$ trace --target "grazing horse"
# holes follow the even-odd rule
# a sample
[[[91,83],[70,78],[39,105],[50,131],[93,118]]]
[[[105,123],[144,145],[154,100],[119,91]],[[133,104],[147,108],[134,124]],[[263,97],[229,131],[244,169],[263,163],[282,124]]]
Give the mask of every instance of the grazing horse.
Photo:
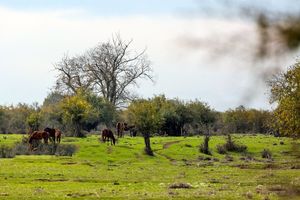
[[[34,131],[30,136],[28,142],[29,140],[29,144],[30,150],[33,150],[33,141],[36,140],[41,140],[43,139],[45,144],[48,144],[49,133],[45,131]]]
[[[117,132],[117,134],[118,138],[123,137],[124,127],[124,123],[120,122],[118,122],[116,126]]]
[[[60,143],[61,139],[62,131],[58,129],[57,128],[55,134],[56,142]]]
[[[43,130],[49,133],[49,136],[54,144],[56,142],[60,143],[61,139],[62,132],[58,129],[56,129],[47,127]]]
[[[115,142],[116,140],[114,136],[112,131],[109,129],[104,129],[102,132],[102,141],[105,142],[110,140],[111,138],[111,146],[112,144],[115,145]]]
[[[126,123],[124,123],[124,131],[129,131],[131,137],[135,137],[137,134],[137,130],[135,129],[135,125],[129,125]]]
[[[43,130],[47,132],[48,132],[50,140],[54,143],[55,143],[55,130],[56,129],[47,127]]]

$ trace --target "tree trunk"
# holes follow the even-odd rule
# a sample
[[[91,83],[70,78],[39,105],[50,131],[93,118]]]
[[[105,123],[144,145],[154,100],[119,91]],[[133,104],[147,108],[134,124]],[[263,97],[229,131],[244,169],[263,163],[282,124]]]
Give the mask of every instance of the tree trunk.
[[[84,134],[82,134],[81,129],[81,127],[79,123],[75,124],[75,136],[78,137],[84,137]]]
[[[145,144],[145,153],[148,155],[152,156],[154,155],[150,145],[150,137],[149,133],[143,133],[144,140]]]

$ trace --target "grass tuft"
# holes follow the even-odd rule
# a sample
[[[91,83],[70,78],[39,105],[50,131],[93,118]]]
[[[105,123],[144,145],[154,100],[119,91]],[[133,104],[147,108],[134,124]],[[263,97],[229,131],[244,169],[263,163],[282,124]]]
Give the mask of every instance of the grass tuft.
[[[264,149],[261,153],[262,158],[271,159],[272,159],[272,154],[270,150],[268,149]]]

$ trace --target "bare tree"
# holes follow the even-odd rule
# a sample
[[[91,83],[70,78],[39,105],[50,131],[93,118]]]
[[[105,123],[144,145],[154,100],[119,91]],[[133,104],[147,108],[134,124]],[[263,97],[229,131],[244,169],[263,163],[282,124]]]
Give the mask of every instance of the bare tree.
[[[61,62],[56,65],[56,69],[60,72],[57,82],[57,88],[64,91],[75,92],[78,88],[89,89],[102,96],[114,105],[118,106],[133,97],[129,89],[130,86],[136,86],[138,85],[137,81],[142,78],[153,80],[151,65],[144,50],[140,52],[136,52],[131,49],[132,40],[128,42],[122,40],[118,34],[112,40],[105,43],[102,43],[87,51],[84,55],[75,57],[71,59],[67,57],[63,58]]]
[[[83,68],[84,63],[82,62],[83,58],[81,57],[77,57],[69,58],[66,54],[62,59],[61,61],[56,64],[55,63],[55,68],[59,73],[58,77],[57,78],[56,85],[55,89],[64,93],[70,94],[74,94],[80,89],[86,90],[91,88],[92,87],[92,83],[90,78],[84,73]]]

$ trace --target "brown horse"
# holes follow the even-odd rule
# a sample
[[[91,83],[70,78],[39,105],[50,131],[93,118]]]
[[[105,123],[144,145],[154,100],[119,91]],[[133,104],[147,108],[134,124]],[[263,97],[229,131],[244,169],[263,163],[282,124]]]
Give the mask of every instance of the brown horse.
[[[120,122],[118,122],[116,126],[117,132],[117,134],[118,138],[123,137],[124,127],[124,123]]]
[[[33,150],[33,141],[37,140],[41,140],[43,139],[45,144],[48,144],[49,133],[45,131],[35,131],[32,133],[31,134],[28,141],[29,141],[29,144],[30,150]]]
[[[104,129],[102,132],[102,141],[105,142],[110,140],[111,138],[111,146],[112,144],[115,145],[115,142],[116,140],[114,136],[112,131],[109,129]]]
[[[49,133],[49,138],[51,138],[52,142],[55,143],[55,142],[60,143],[61,139],[62,132],[58,129],[56,129],[47,127],[43,130]]]
[[[137,133],[137,131],[135,127],[135,125],[129,125],[126,123],[124,123],[124,131],[129,131],[131,137],[136,137]]]
[[[62,134],[62,131],[58,129],[57,128],[55,134],[56,142],[60,143]]]

